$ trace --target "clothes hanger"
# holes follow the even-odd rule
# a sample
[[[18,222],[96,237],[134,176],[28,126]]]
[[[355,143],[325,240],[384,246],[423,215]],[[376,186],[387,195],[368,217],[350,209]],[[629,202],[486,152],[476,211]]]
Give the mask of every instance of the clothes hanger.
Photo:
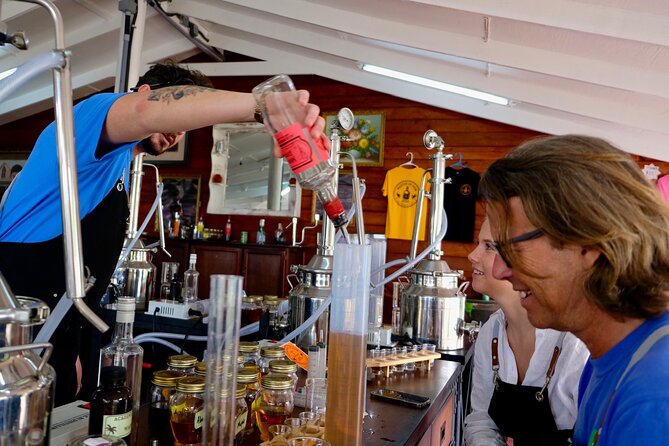
[[[410,151],[408,152],[407,152],[405,156],[410,157],[410,160],[400,165],[399,167],[418,167],[413,161],[414,157],[413,153]]]
[[[458,161],[449,166],[454,168],[457,167],[465,168],[466,167],[465,163],[467,162],[463,163],[462,158],[462,154],[461,152],[457,152],[456,155],[460,156],[459,157]]]

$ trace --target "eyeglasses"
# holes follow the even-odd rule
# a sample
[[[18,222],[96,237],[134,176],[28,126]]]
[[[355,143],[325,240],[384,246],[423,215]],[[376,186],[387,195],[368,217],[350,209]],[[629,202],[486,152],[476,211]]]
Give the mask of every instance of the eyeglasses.
[[[536,229],[526,233],[524,233],[512,238],[503,244],[506,246],[511,245],[518,243],[535,239],[540,237],[544,235],[544,234],[542,229]],[[510,268],[511,264],[507,257],[506,257],[502,248],[502,244],[498,242],[492,242],[492,246],[500,257],[503,262]]]
[[[170,86],[172,86],[172,84],[168,83],[156,83],[154,84],[148,84],[152,91],[153,90],[158,89]],[[137,92],[141,86],[142,85],[130,88],[130,91],[135,92]]]

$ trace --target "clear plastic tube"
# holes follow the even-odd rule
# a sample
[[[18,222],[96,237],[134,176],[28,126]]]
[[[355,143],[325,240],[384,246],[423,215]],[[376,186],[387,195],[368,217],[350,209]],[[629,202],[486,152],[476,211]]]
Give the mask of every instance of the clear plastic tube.
[[[346,244],[336,244],[334,250],[332,285],[332,303],[330,313],[330,328],[328,350],[327,423],[324,437],[332,444],[337,445],[357,446],[362,444],[362,425],[366,392],[366,357],[371,251],[370,245]]]
[[[240,328],[241,300],[243,293],[243,277],[232,275],[212,275],[210,279],[210,307],[208,327],[207,362],[204,423],[202,443],[225,446],[232,445],[235,437],[235,417],[236,391],[235,387]]]
[[[138,344],[150,342],[156,343],[167,347],[175,351],[175,352],[182,353],[189,356],[189,353],[172,343],[161,338],[156,338],[148,336],[143,338],[140,340],[137,339],[135,340]]]

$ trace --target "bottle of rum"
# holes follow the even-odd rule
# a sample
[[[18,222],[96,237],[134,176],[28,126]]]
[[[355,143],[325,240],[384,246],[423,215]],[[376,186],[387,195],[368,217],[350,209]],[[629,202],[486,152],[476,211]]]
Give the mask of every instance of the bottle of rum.
[[[264,225],[265,225],[265,221],[264,219],[260,219],[259,224],[259,228],[257,232],[256,239],[256,244],[260,245],[264,245],[266,241],[266,235]]]
[[[225,225],[225,241],[229,241],[231,240],[232,228],[230,217],[229,216]]]
[[[126,368],[118,366],[106,366],[101,369],[100,378],[100,385],[94,392],[91,398],[90,405],[88,434],[93,435],[97,434],[122,438],[128,445],[132,444],[131,440],[133,429],[133,398],[130,390],[124,383],[126,379]]]
[[[189,259],[189,269],[184,272],[183,281],[183,297],[184,303],[188,304],[198,300],[198,291],[199,273],[196,269],[197,254],[191,253]]]

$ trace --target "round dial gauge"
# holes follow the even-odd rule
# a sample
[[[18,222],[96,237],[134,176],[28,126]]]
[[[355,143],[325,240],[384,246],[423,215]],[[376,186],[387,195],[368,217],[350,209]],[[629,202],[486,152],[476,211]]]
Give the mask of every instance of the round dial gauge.
[[[347,131],[353,129],[354,119],[354,115],[352,111],[348,108],[344,107],[344,108],[340,109],[337,115],[337,118],[342,128]]]

